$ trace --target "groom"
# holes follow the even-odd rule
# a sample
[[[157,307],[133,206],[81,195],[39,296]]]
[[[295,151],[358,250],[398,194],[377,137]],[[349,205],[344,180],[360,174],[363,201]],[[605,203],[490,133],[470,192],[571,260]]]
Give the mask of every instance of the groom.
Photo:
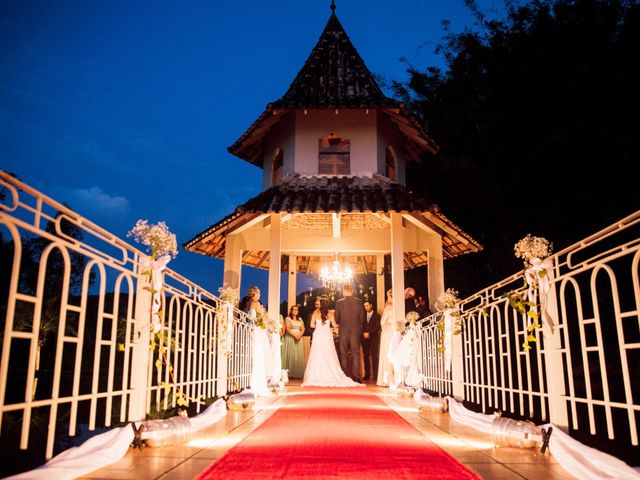
[[[336,302],[335,313],[335,317],[336,321],[339,326],[339,339],[340,361],[341,367],[345,374],[358,382],[362,381],[360,373],[360,341],[362,330],[362,325],[365,320],[365,314],[362,301],[353,296],[353,289],[351,284],[344,284],[342,291],[344,297]],[[351,353],[351,360],[349,363],[349,353]]]

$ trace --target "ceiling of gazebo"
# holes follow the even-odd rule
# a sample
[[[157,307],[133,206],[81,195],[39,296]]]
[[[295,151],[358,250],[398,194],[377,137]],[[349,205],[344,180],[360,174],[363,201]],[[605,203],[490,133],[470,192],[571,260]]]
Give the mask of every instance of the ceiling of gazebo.
[[[389,254],[390,242],[384,251],[369,252],[363,247],[360,252],[357,244],[353,244],[350,249],[332,248],[333,241],[334,214],[300,213],[297,214],[283,214],[281,228],[283,238],[289,239],[283,245],[283,272],[287,269],[288,255],[295,255],[297,259],[296,271],[313,274],[318,273],[321,267],[330,263],[335,252],[340,253],[340,259],[343,264],[348,264],[355,274],[376,272],[376,255]],[[415,249],[410,245],[421,245],[415,238],[420,236],[421,230],[417,225],[422,224],[441,235],[443,254],[445,259],[480,250],[481,246],[472,239],[457,234],[447,225],[443,225],[441,219],[428,212],[404,213],[404,225],[407,232],[414,231],[413,240],[406,238],[404,257],[405,269],[416,268],[428,264],[428,253],[423,249]],[[269,215],[246,213],[220,228],[224,231],[211,232],[205,237],[184,246],[189,250],[218,258],[225,257],[227,235],[243,229],[242,237],[251,241],[269,235],[270,226]],[[389,241],[391,235],[388,216],[384,213],[367,213],[363,214],[340,214],[340,234],[343,239],[353,238],[366,240],[377,239],[377,245],[385,245],[380,239]],[[269,247],[243,249],[242,264],[267,270],[270,264]],[[322,245],[322,251],[312,253],[305,249],[304,241],[316,240],[316,244]],[[296,243],[298,237],[301,241]]]
[[[325,230],[330,231],[333,227],[333,219],[331,214],[315,213],[298,213],[288,215],[283,218],[282,228],[288,230]],[[340,227],[342,231],[355,230],[379,230],[388,229],[388,225],[389,221],[384,219],[381,215],[361,213],[345,213],[340,215]]]

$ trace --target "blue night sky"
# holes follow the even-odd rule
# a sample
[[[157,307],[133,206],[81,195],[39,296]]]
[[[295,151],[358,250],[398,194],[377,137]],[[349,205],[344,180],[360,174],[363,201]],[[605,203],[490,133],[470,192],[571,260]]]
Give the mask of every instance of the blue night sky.
[[[108,1],[0,1],[0,167],[18,175],[22,180],[72,208],[123,239],[138,218],[166,221],[181,245],[260,191],[261,170],[229,154],[226,150],[260,114],[268,103],[282,96],[314,46],[330,14],[329,0],[286,0],[229,2],[213,1],[112,2]],[[407,79],[401,56],[420,68],[443,65],[443,60],[432,52],[442,33],[441,20],[451,20],[451,30],[458,31],[474,23],[462,0],[338,0],[336,13],[370,70],[388,81]],[[222,280],[222,261],[183,251],[169,266],[215,293]],[[266,285],[267,271],[243,269],[243,291],[252,283]]]

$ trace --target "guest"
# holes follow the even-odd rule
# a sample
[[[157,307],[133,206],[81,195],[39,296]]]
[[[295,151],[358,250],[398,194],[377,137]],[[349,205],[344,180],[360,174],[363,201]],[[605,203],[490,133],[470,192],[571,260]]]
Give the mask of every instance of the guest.
[[[299,316],[299,306],[293,305],[290,310],[289,314],[285,320],[285,332],[283,343],[283,369],[288,370],[289,378],[303,378],[304,372],[304,354],[303,343],[301,339],[305,330],[304,322]]]
[[[393,324],[394,326],[388,349],[387,358],[393,367],[394,372],[392,381],[390,381],[390,386],[393,388],[397,387],[402,381],[402,370],[398,369],[394,360],[395,358],[395,353],[399,346],[403,337],[405,331],[411,323],[405,319],[398,319],[394,318]],[[411,288],[405,289],[405,308],[409,309],[405,312],[408,313],[415,310],[415,301],[414,303],[415,291]],[[409,308],[413,308],[410,311]]]
[[[379,360],[377,380],[377,385],[388,387],[393,378],[393,366],[390,362],[388,356],[390,342],[394,331],[392,296],[392,291],[390,288],[386,293],[387,298],[380,322],[381,330],[379,350]]]
[[[410,312],[417,311],[415,288],[407,287],[404,292],[405,304],[405,316]]]
[[[260,300],[260,291],[258,287],[254,286],[248,290],[247,294],[240,303],[239,309],[247,313],[254,323],[252,338],[252,359],[253,365],[250,383],[252,392],[258,395],[269,395],[268,383],[272,376],[273,372],[273,359],[271,355],[271,347],[264,325],[266,321],[267,314]],[[259,327],[261,323],[264,327]]]
[[[421,319],[426,317],[429,313],[427,304],[425,301],[423,296],[417,296],[416,305],[416,310],[420,316]]]
[[[366,300],[363,305],[365,310],[365,319],[362,326],[362,345],[364,360],[364,365],[365,373],[364,380],[377,380],[379,358],[380,336],[380,315],[374,309],[370,300]]]

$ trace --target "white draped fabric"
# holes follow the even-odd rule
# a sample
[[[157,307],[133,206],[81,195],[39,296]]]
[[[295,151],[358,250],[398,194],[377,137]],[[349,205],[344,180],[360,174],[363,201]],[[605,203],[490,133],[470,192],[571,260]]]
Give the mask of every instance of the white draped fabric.
[[[162,304],[161,292],[163,284],[163,272],[171,259],[171,255],[165,255],[155,260],[151,260],[150,258],[146,257],[141,258],[140,263],[141,272],[145,273],[150,272],[151,277],[152,297],[152,306],[151,317],[152,330],[154,334],[159,332],[163,326],[159,314]]]
[[[401,382],[409,386],[418,386],[422,380],[422,369],[420,353],[420,345],[421,337],[419,333],[417,325],[412,324],[405,332],[396,348],[390,355],[390,360],[394,367],[396,383]]]
[[[453,308],[447,308],[444,312],[444,337],[443,341],[444,345],[444,352],[445,372],[451,372],[452,354],[452,338],[454,327]]]
[[[124,457],[134,439],[133,427],[129,426],[116,428],[90,438],[80,446],[71,448],[59,454],[44,465],[36,469],[9,477],[12,480],[71,480],[85,475],[114,463]],[[204,411],[190,419],[192,433],[215,423],[226,415],[226,405],[223,399],[219,399]]]
[[[266,371],[269,383],[275,384],[280,384],[282,376],[282,370],[281,337],[279,331],[274,332],[269,332],[268,337],[269,356],[270,358],[268,371]]]
[[[621,479],[632,480],[640,480],[640,473],[622,461],[608,454],[582,444],[552,424],[542,425],[543,428],[554,427],[549,443],[549,450],[560,465],[577,478],[584,480]]]
[[[640,480],[640,472],[615,457],[583,444],[564,432],[558,427],[552,424],[537,426],[538,430],[553,427],[553,431],[549,442],[549,450],[561,467],[574,476],[582,480],[621,479],[634,480]],[[472,427],[484,433],[491,434],[494,416],[473,412],[467,409],[453,398],[448,397],[450,415],[455,421]]]

